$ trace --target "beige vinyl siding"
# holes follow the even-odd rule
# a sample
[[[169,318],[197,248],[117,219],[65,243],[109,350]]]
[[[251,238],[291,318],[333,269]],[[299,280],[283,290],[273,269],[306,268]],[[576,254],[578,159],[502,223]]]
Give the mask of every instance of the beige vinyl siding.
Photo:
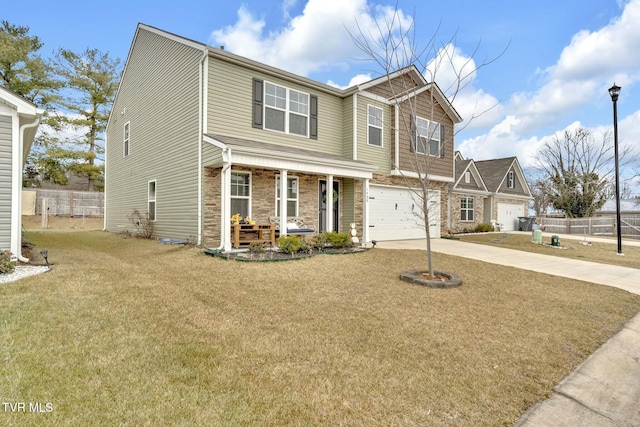
[[[0,115],[0,250],[9,250],[11,247],[11,231],[12,181],[12,166],[11,162],[12,156],[12,118],[8,116],[4,116]]]
[[[348,158],[352,159],[357,160],[354,156],[353,150],[354,124],[354,114],[353,112],[354,96],[349,96],[343,100],[343,150],[342,155]]]
[[[218,148],[207,142],[203,142],[203,153],[202,162],[203,166],[217,166],[221,165],[223,161],[222,154],[222,150]]]
[[[349,232],[351,223],[355,222],[355,179],[345,178],[342,182],[342,200],[344,201],[342,205],[342,222],[341,226],[343,232]]]
[[[106,227],[110,232],[133,228],[126,217],[135,209],[147,212],[148,181],[156,180],[156,221],[154,225],[154,235],[162,237],[183,238],[198,235],[198,159],[199,139],[198,116],[199,62],[202,55],[201,51],[140,28],[134,43],[107,131],[106,186]],[[123,125],[130,121],[130,147],[128,156],[123,157]]]
[[[209,61],[208,102],[208,134],[217,134],[310,150],[337,155],[343,155],[343,107],[342,98],[322,92],[311,86],[305,86],[230,63],[218,58],[211,57]],[[266,81],[318,97],[318,140],[267,130],[252,128],[253,90],[253,78]]]
[[[383,103],[377,102],[370,98],[362,96],[357,96],[357,111],[358,117],[357,121],[358,131],[358,142],[357,146],[358,160],[366,162],[378,166],[377,172],[386,173],[390,173],[391,169],[392,144],[390,138],[394,136],[391,130],[391,110],[389,106]],[[383,142],[382,147],[372,146],[368,144],[368,105],[373,105],[383,109],[383,134],[382,138]]]

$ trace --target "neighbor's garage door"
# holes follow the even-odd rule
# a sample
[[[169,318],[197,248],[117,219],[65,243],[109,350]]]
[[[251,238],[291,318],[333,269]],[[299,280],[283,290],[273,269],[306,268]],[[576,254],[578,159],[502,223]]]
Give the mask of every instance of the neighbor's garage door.
[[[523,204],[502,203],[498,203],[498,210],[497,219],[503,226],[503,230],[511,231],[516,229],[515,224],[519,217],[524,216],[524,209]]]
[[[371,185],[369,189],[369,240],[397,240],[425,238],[425,232],[421,225],[420,218],[413,214],[419,211],[408,188],[380,186]],[[431,229],[430,231],[432,238],[440,238],[440,191],[434,191],[430,196],[430,206],[432,206],[430,217]]]

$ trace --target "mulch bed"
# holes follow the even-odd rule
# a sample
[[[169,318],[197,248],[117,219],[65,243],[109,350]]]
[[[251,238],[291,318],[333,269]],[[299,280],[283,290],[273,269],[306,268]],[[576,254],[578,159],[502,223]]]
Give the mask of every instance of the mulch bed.
[[[353,247],[351,248],[342,248],[338,249],[332,248],[327,248],[322,251],[310,253],[304,253],[286,254],[277,250],[269,250],[264,253],[258,253],[249,251],[220,253],[213,251],[205,250],[206,254],[229,260],[259,262],[282,261],[287,261],[308,258],[316,255],[327,254],[347,254],[360,253],[368,250],[371,248]]]

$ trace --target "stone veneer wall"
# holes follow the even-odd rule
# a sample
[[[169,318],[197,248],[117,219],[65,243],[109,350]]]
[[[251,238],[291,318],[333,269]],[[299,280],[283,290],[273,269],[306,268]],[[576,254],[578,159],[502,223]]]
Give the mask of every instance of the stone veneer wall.
[[[478,224],[483,223],[484,213],[484,197],[477,195],[453,194],[452,198],[451,215],[451,230],[455,233],[459,233],[465,230],[473,230]],[[472,197],[474,200],[474,221],[461,221],[461,197]]]
[[[276,176],[280,174],[274,170],[233,168],[233,171],[251,172],[251,217],[258,223],[269,223],[269,217],[276,215]],[[220,242],[221,178],[221,168],[205,168],[204,179],[204,246],[218,246]],[[299,186],[298,195],[298,217],[304,218],[306,226],[315,230],[319,229],[318,221],[319,201],[319,180],[325,179],[325,176],[304,174],[290,172],[287,177],[297,177]],[[358,226],[358,235],[362,236],[362,227],[363,215],[362,211],[363,201],[363,183],[357,180],[355,184],[355,196],[356,222]],[[351,201],[345,201],[342,180],[337,178],[340,183],[340,195],[339,220],[342,231],[348,231],[350,225],[344,223],[342,215],[343,209],[343,204]]]

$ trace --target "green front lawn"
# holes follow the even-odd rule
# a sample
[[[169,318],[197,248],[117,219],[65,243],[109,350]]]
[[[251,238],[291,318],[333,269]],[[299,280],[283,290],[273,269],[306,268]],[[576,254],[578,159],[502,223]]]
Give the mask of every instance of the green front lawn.
[[[41,403],[46,412],[0,412],[1,425],[218,425],[222,426],[377,425],[482,426],[512,425],[529,406],[550,394],[553,387],[640,310],[640,297],[617,289],[436,254],[435,267],[461,275],[465,283],[459,288],[443,290],[410,285],[398,279],[400,271],[424,265],[424,252],[375,249],[353,255],[323,255],[297,261],[270,263],[244,263],[205,256],[198,250],[121,237],[97,231],[61,232],[28,232],[28,237],[41,248],[47,247],[54,271],[0,286],[0,398],[7,403]]]

